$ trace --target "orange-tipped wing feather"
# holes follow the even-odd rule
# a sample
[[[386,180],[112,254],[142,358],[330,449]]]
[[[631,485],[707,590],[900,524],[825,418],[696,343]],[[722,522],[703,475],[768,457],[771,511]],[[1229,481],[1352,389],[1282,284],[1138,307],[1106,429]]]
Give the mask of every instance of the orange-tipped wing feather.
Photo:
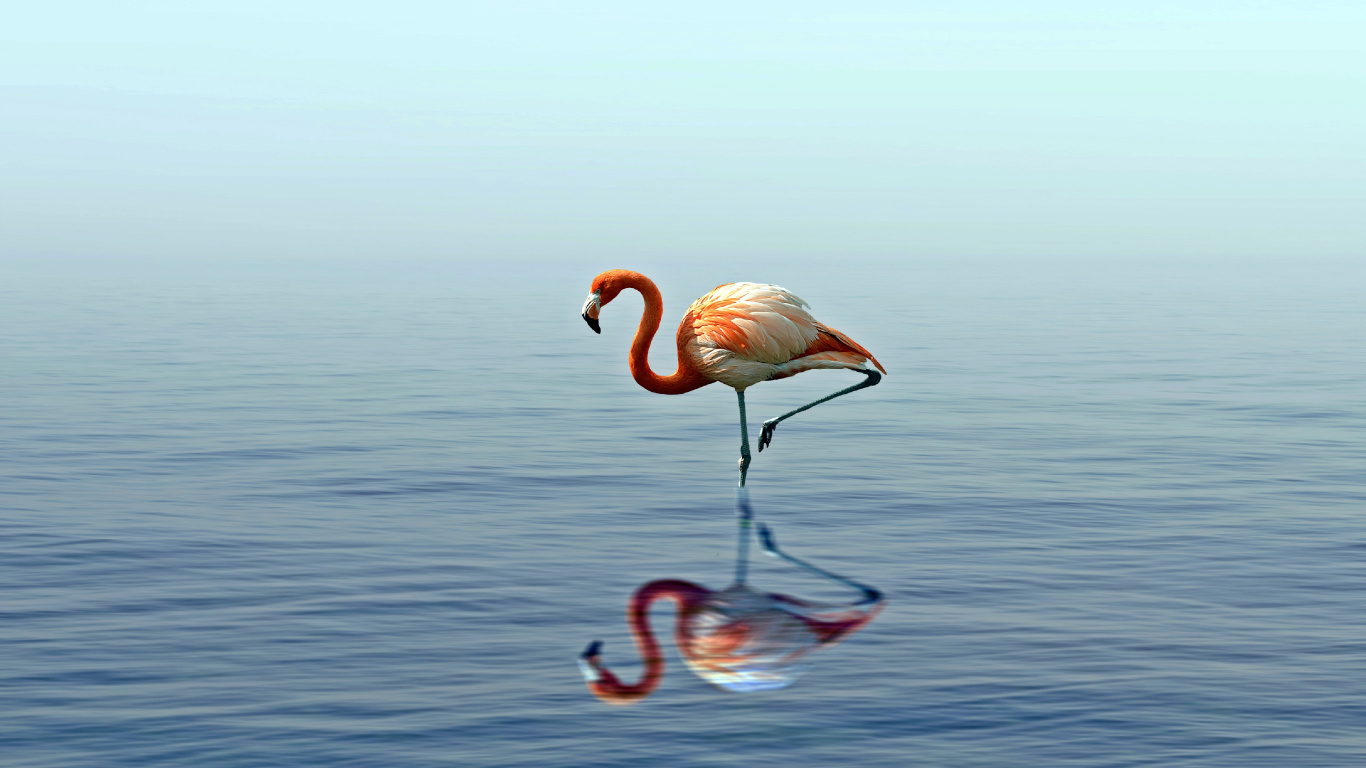
[[[871,353],[839,331],[817,323],[818,337],[800,355],[784,366],[772,378],[784,378],[806,370],[821,368],[863,368],[869,361],[884,374],[888,372]]]

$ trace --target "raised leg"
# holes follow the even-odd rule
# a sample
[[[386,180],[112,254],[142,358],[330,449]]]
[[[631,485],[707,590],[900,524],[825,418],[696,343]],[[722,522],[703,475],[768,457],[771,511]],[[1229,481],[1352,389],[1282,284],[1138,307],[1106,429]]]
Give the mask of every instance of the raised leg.
[[[777,424],[795,415],[820,404],[855,391],[876,385],[882,377],[878,371],[871,369],[851,369],[863,374],[867,377],[863,382],[814,401],[773,419],[764,421],[758,443],[758,449],[761,453],[764,448],[771,444]],[[743,399],[742,401],[742,415],[743,413]]]
[[[763,547],[766,553],[780,558],[817,575],[857,590],[863,593],[864,597],[852,606],[859,606],[875,604],[883,599],[880,591],[876,589],[824,570],[783,552],[779,550],[770,528],[765,524],[759,524],[758,533]]]

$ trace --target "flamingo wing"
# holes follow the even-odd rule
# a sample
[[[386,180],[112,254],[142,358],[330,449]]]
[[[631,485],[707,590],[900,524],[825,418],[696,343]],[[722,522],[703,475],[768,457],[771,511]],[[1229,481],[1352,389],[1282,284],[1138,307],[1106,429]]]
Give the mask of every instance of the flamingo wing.
[[[818,337],[802,354],[780,367],[771,378],[778,379],[794,375],[803,371],[822,368],[864,368],[869,361],[884,374],[888,372],[871,353],[838,330],[817,323]]]
[[[696,301],[689,307],[679,331],[679,346],[705,376],[740,389],[762,381],[790,376],[802,371],[817,368],[863,368],[869,360],[882,369],[867,351],[842,334],[817,322],[808,310],[806,302],[781,286],[753,283],[734,283],[720,286]]]
[[[753,283],[736,283],[721,286],[694,302],[687,313],[695,333],[707,346],[730,351],[756,361],[777,365],[788,361],[801,354],[817,337],[816,323],[803,300],[779,286]]]

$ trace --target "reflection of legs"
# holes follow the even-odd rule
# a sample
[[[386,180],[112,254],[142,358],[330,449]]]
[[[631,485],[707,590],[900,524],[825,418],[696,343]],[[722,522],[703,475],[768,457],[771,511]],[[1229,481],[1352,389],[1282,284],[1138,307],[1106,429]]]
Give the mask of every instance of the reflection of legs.
[[[744,394],[744,390],[737,390],[742,441],[741,446],[740,475],[739,487],[744,488],[746,479],[747,470],[751,460],[747,429],[746,411]]]
[[[758,449],[761,453],[772,441],[777,424],[790,417],[825,402],[861,389],[876,385],[881,380],[881,375],[878,371],[870,369],[851,369],[863,374],[867,377],[865,381],[814,401],[780,416],[764,422],[758,442]]]
[[[883,599],[880,591],[824,570],[785,553],[778,549],[771,530],[767,525],[761,523],[758,527],[759,536],[764,550],[769,554],[780,558],[822,577],[861,591],[865,597],[852,605],[860,605],[876,603]]]
[[[747,577],[748,554],[753,516],[752,510],[749,504],[747,488],[737,488],[736,495],[736,508],[738,527],[738,534],[735,584],[744,584]]]

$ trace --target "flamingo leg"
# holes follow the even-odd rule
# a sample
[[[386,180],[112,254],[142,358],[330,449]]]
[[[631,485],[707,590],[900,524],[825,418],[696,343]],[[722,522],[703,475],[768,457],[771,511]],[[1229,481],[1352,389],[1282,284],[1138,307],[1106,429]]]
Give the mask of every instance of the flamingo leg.
[[[878,590],[825,570],[785,553],[778,549],[771,530],[767,525],[762,523],[757,527],[762,546],[769,555],[775,556],[787,561],[821,577],[828,579],[862,592],[865,597],[852,605],[857,606],[874,604],[882,600],[882,593]]]
[[[743,584],[747,576],[748,554],[753,516],[748,497],[748,491],[745,486],[747,470],[751,460],[748,437],[744,391],[737,390],[740,418],[741,435],[742,439],[741,446],[740,475],[739,485],[736,490],[737,520],[739,529],[738,534],[736,569],[736,584]]]
[[[758,451],[762,452],[765,448],[771,444],[777,424],[795,415],[827,401],[878,384],[882,377],[878,371],[870,369],[851,369],[863,374],[867,377],[863,382],[814,401],[773,419],[764,421],[758,443]],[[743,398],[742,400],[742,424],[743,422]]]
[[[740,417],[741,439],[741,457],[739,467],[740,474],[739,487],[744,488],[746,480],[747,471],[751,461],[751,457],[748,436],[744,390],[737,390]]]

